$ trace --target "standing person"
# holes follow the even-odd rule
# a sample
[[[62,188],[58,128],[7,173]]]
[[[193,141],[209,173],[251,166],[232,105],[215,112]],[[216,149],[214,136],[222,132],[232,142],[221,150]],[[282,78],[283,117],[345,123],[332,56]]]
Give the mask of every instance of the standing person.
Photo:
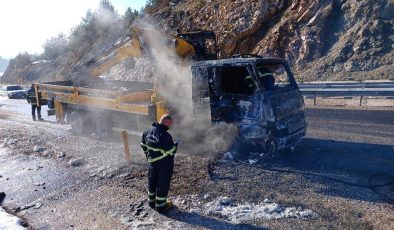
[[[42,93],[38,92],[36,96],[34,85],[35,84],[32,84],[30,89],[27,92],[27,101],[30,105],[31,103],[32,117],[33,121],[37,121],[36,120],[35,110],[37,109],[37,114],[39,122],[44,120],[41,118],[41,103],[37,103],[37,102],[41,102],[41,94]],[[37,96],[38,94],[38,99],[37,101]],[[38,89],[38,85],[37,87],[37,91]]]
[[[161,117],[159,123],[154,123],[151,128],[147,130],[143,133],[141,146],[146,156],[149,163],[148,178],[148,200],[149,206],[160,212],[166,210],[171,209],[173,205],[171,201],[167,201],[167,196],[169,191],[171,179],[173,173],[174,161],[174,156],[177,150],[178,142],[174,142],[171,135],[167,131],[171,126],[173,122],[170,115],[166,114]]]

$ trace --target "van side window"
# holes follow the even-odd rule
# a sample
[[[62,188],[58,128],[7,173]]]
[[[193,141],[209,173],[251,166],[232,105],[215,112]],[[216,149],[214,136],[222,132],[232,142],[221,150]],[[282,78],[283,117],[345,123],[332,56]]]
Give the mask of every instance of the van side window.
[[[223,66],[221,69],[221,91],[224,93],[237,94],[252,95],[256,88],[256,84],[251,75],[248,71],[246,67],[247,66]]]
[[[258,80],[260,83],[264,88],[264,89],[268,91],[283,88],[285,88],[292,85],[291,84],[288,74],[286,70],[282,64],[277,64],[275,65],[259,65],[257,66],[257,70]]]

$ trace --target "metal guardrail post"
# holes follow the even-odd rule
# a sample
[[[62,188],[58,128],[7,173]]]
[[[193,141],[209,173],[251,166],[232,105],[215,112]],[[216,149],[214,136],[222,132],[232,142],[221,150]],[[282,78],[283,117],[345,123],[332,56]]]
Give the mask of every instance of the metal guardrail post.
[[[316,96],[317,98],[316,93],[315,91],[314,97],[314,101],[313,105],[316,106]]]

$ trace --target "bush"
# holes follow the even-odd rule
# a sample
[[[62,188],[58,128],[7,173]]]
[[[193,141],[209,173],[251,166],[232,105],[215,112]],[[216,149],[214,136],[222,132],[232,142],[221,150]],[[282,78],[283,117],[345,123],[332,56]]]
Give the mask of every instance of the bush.
[[[101,0],[98,10],[94,11],[88,10],[85,16],[80,23],[80,24],[73,29],[70,38],[70,49],[74,51],[78,50],[82,46],[87,43],[90,43],[96,40],[100,37],[119,37],[124,31],[124,26],[123,19],[116,13],[112,4],[107,0]]]
[[[68,40],[65,35],[66,34],[60,34],[56,37],[53,37],[49,39],[43,44],[44,52],[41,56],[42,59],[53,60],[64,54],[67,49],[68,45]]]
[[[22,53],[19,53],[15,58],[11,59],[9,65],[14,67],[17,68],[22,68],[26,66],[31,64],[33,61],[35,57],[26,52]]]

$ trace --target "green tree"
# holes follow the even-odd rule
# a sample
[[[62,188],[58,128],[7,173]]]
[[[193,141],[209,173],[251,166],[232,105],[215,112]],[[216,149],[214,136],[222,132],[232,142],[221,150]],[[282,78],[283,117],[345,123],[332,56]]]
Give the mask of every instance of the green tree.
[[[73,29],[70,38],[70,49],[74,51],[78,50],[82,46],[87,43],[97,40],[98,37],[108,38],[112,39],[113,38],[119,37],[119,35],[123,33],[123,19],[115,11],[114,7],[109,0],[100,1],[98,9],[95,11],[88,10],[85,16],[80,23],[80,24]]]
[[[115,12],[114,6],[112,4],[109,0],[101,0],[99,4],[99,11],[102,10],[106,10],[111,12]]]
[[[33,61],[34,57],[28,53],[26,52],[22,53],[19,53],[15,58],[11,59],[9,64],[10,66],[14,66],[16,68],[22,68],[26,66],[31,64]]]
[[[125,30],[126,29],[128,29],[131,24],[132,26],[133,21],[139,16],[139,12],[136,10],[132,10],[129,6],[125,13],[123,17],[124,23]]]
[[[46,41],[43,46],[44,50],[43,54],[41,56],[42,59],[46,59],[53,60],[57,58],[61,55],[64,54],[67,49],[68,45],[68,40],[65,34],[59,34],[58,36],[54,37],[51,38]]]
[[[149,12],[148,13],[160,8],[167,7],[169,6],[170,0],[148,0],[144,10],[145,12]]]

